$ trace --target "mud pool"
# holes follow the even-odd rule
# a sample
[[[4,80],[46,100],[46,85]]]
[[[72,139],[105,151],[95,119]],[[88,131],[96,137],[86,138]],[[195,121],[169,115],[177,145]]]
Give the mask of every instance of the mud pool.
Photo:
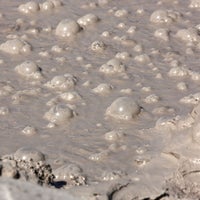
[[[23,180],[58,190],[67,191],[74,195],[84,199],[107,199],[120,200],[143,199],[200,199],[200,158],[199,154],[200,146],[200,56],[200,26],[199,22],[200,10],[200,0],[153,0],[149,1],[111,0],[54,0],[20,1],[9,0],[0,3],[0,159],[0,176]]]

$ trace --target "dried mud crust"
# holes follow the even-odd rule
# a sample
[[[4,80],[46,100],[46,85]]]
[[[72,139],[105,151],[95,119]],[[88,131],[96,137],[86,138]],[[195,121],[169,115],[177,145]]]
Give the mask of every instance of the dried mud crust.
[[[166,182],[166,191],[169,195],[169,196],[174,198],[175,199],[190,199],[188,200],[196,199],[200,199],[200,168],[199,164],[191,162],[187,160],[184,160],[178,170],[174,173],[173,177]]]
[[[7,155],[9,156],[3,156],[0,160],[0,176],[12,178],[17,179],[25,180],[27,181],[36,183],[40,185],[49,185],[53,184],[54,176],[52,173],[52,170],[50,165],[45,163],[44,161],[40,161],[36,162],[31,159],[29,160],[21,160],[16,159],[11,155]]]

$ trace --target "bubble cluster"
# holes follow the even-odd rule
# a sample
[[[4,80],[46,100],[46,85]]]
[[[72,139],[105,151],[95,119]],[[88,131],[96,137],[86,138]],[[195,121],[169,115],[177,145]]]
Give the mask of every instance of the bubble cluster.
[[[200,0],[190,0],[190,2],[189,7],[192,8],[200,8]]]
[[[67,105],[63,104],[60,104],[53,106],[49,111],[45,113],[44,118],[48,120],[51,123],[56,125],[67,124],[68,121],[69,123],[69,120],[75,116],[75,113],[72,108],[71,108]]]
[[[81,27],[79,25],[75,20],[69,19],[62,19],[64,20],[60,21],[56,28],[55,33],[56,35],[60,37],[65,38],[71,37],[75,35],[79,32],[81,31]]]
[[[151,104],[156,103],[160,100],[159,96],[156,95],[156,94],[152,94],[148,96],[144,99],[145,104],[146,103]]]
[[[176,37],[181,39],[183,41],[188,43],[190,42],[194,43],[192,42],[198,42],[200,41],[200,37],[198,33],[198,30],[193,28],[189,28],[187,29],[181,29],[177,31],[176,36]]]
[[[132,98],[128,97],[119,97],[108,107],[106,111],[106,115],[110,116],[116,119],[125,120],[131,120],[135,117],[141,112],[141,108]]]
[[[64,91],[71,89],[75,87],[77,81],[76,77],[72,76],[74,75],[68,74],[63,74],[65,75],[60,75],[53,77],[51,81],[49,81],[44,85],[47,87],[51,89],[59,90]]]
[[[0,46],[0,50],[6,53],[11,54],[19,54],[30,53],[32,48],[31,45],[24,41],[25,40],[19,39],[11,39],[13,40],[9,40],[4,43],[3,42]]]
[[[106,46],[102,41],[95,41],[91,44],[90,48],[92,48],[90,49],[96,52],[103,52],[101,51],[105,50]]]
[[[188,69],[185,67],[173,67],[173,69],[172,67],[168,73],[169,76],[172,77],[182,77],[188,75]]]
[[[21,64],[16,66],[15,69],[16,72],[21,75],[28,78],[39,79],[43,78],[42,77],[41,70],[41,68],[40,68],[32,61],[26,61],[22,63]]]
[[[47,0],[47,1],[40,3],[39,3],[32,1],[19,5],[18,10],[20,12],[24,14],[33,14],[39,11],[50,11],[55,8],[62,6],[62,2],[59,0]]]
[[[189,95],[182,98],[180,100],[181,103],[190,104],[194,104],[194,105],[199,103],[200,101],[200,93],[196,93],[192,94],[189,94]]]
[[[123,64],[117,59],[115,58],[110,60],[105,64],[104,64],[100,67],[99,71],[105,74],[112,75],[117,73],[121,73],[125,72],[125,68],[126,69],[124,64]]]

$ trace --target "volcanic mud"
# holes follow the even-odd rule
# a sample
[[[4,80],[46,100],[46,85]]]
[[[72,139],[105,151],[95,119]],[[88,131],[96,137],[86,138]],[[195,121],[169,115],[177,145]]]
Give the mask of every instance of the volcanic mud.
[[[147,199],[151,200],[200,199],[200,185],[199,181],[200,161],[199,153],[200,147],[200,71],[199,67],[200,39],[200,26],[199,22],[200,0],[142,0],[138,1],[134,0],[41,0],[31,1],[20,0],[0,2],[0,168],[0,193],[5,200],[20,198],[12,192],[18,190],[24,199],[34,199],[38,195],[43,199],[48,199],[52,194],[54,199],[61,199],[65,196],[74,199],[101,199],[116,200]]]

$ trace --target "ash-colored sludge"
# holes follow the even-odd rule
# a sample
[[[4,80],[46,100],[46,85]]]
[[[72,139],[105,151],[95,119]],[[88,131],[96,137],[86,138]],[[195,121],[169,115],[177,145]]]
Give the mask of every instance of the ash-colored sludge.
[[[199,199],[199,187],[200,111],[200,78],[199,61],[200,45],[199,0],[182,1],[178,0],[141,1],[131,0],[86,0],[43,0],[31,1],[20,0],[0,2],[0,37],[1,41],[0,50],[0,65],[1,69],[0,78],[0,176],[14,179],[24,180],[38,184],[43,185],[40,191],[44,191],[41,196],[41,200],[50,199],[45,193],[45,187],[53,187],[56,192],[72,192],[78,199],[85,200],[103,199],[122,200],[140,199],[158,200]],[[5,188],[0,179],[0,197],[9,200],[17,198],[22,193],[12,192],[14,183],[10,180]],[[189,164],[185,168],[184,159]],[[56,200],[62,198],[49,197]],[[24,183],[20,187],[26,188]],[[11,187],[7,186],[11,182]]]

